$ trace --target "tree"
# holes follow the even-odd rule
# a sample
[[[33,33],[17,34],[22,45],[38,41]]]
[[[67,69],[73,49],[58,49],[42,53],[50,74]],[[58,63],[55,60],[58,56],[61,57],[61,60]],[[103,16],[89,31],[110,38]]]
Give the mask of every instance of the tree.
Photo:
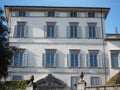
[[[4,16],[3,15],[3,11],[0,7],[0,79],[4,78],[5,79],[8,75],[8,67],[11,65],[13,53],[14,53],[15,47],[13,47],[9,46],[9,38],[8,40],[9,34],[9,29],[5,23],[6,23],[6,20]]]

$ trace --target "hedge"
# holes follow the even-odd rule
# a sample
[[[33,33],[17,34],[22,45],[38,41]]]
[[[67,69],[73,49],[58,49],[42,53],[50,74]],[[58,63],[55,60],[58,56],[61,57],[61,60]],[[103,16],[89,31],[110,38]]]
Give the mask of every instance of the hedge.
[[[25,81],[21,80],[23,81],[8,81],[4,82],[0,81],[0,90],[25,90],[28,83],[28,80],[23,80]]]

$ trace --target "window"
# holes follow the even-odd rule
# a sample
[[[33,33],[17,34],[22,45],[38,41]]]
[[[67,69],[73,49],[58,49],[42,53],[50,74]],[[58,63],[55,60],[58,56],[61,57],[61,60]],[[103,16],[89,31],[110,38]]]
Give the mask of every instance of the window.
[[[70,17],[77,17],[77,12],[70,12]]]
[[[95,38],[96,36],[96,32],[95,34],[96,30],[95,32],[95,26],[89,26],[89,38]]]
[[[24,51],[26,50],[22,49],[19,49],[21,50],[16,51],[13,57],[13,66],[18,67],[27,66],[28,57],[28,53]]]
[[[93,23],[94,24],[91,23],[87,25],[89,26],[86,27],[86,34],[88,38],[100,38],[101,37],[101,33],[99,27],[95,26],[97,25]]]
[[[15,16],[16,16],[19,17],[17,16],[22,17],[29,16],[29,12],[27,11],[15,11]]]
[[[98,50],[90,50],[89,53],[89,57],[90,67],[97,67],[98,65],[98,57],[97,59],[98,55]]]
[[[26,11],[19,11],[19,16],[23,16],[24,17],[26,13],[24,12]]]
[[[95,17],[95,13],[93,12],[88,12],[88,17]]]
[[[71,79],[71,90],[77,90],[77,82],[79,81],[79,77],[75,76],[72,76]]]
[[[14,81],[19,80],[23,80],[22,76],[20,76],[14,75],[12,79]]]
[[[91,85],[100,85],[100,78],[98,77],[93,77],[89,78],[91,79]]]
[[[79,24],[77,23],[70,23],[70,24],[67,29],[67,33],[68,37],[73,38],[77,38],[81,37],[82,33],[81,35],[81,27],[77,25]]]
[[[78,67],[78,63],[79,55],[79,50],[70,50],[70,57],[71,67]]]
[[[81,60],[82,54],[80,54],[80,50],[76,50],[72,49],[74,50],[70,50],[70,54],[67,55],[68,63],[67,61],[68,67],[83,67],[84,60],[83,62],[82,58]]]
[[[47,26],[45,26],[45,37],[50,38],[54,38],[58,36],[58,32],[57,27],[55,24],[55,22],[51,22],[47,23]]]
[[[27,37],[27,33],[28,33],[26,22],[18,22],[16,26],[15,24],[14,35],[15,37],[24,38],[22,37]]]
[[[120,60],[119,62],[120,55],[120,51],[118,50],[111,50],[111,63],[113,68],[115,68],[120,67]]]
[[[48,17],[54,17],[55,16],[55,12],[48,12]]]
[[[46,67],[56,67],[57,62],[56,64],[57,60],[57,58],[56,49],[46,49],[46,53],[44,54],[43,55],[43,66]]]

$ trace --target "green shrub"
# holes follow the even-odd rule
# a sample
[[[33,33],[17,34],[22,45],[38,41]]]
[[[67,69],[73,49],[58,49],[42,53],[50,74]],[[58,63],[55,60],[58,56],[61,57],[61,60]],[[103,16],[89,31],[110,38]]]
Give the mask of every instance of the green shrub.
[[[12,81],[0,82],[0,90],[18,90],[16,89],[21,90],[27,89],[26,88],[28,81],[29,80],[26,80],[22,81]]]

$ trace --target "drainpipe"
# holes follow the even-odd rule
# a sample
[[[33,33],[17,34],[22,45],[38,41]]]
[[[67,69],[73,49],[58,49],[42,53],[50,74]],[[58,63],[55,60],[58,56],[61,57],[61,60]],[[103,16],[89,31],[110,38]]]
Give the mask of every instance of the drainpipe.
[[[104,18],[102,14],[103,12],[101,7],[101,27],[102,33],[103,45],[103,58],[104,64],[105,76],[105,83],[107,80],[107,75],[106,77],[107,72],[106,68],[107,70],[106,65],[105,55],[106,57],[105,52],[105,38],[103,25],[103,18]]]

